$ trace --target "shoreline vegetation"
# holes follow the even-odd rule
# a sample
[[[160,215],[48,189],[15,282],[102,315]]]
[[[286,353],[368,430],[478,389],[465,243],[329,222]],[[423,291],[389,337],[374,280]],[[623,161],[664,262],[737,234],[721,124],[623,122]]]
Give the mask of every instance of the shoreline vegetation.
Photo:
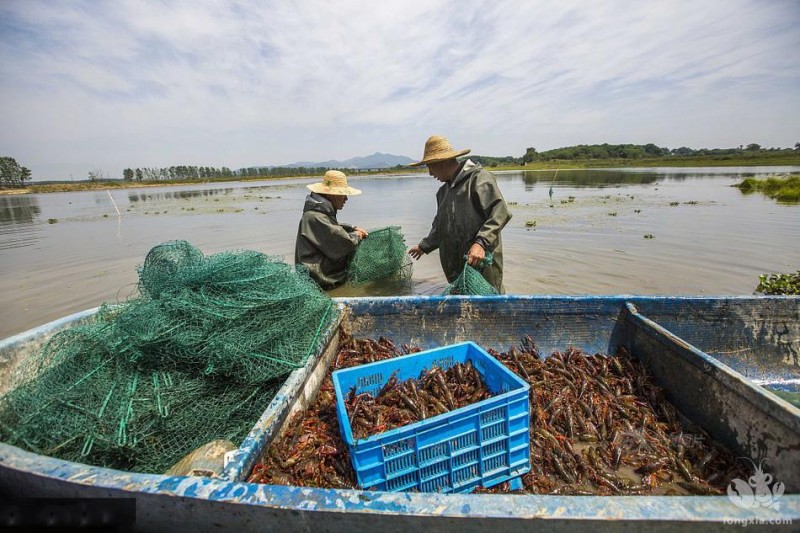
[[[603,168],[709,167],[783,166],[800,165],[800,150],[753,148],[752,144],[746,149],[702,150],[654,148],[650,145],[583,145],[538,153],[531,147],[523,158],[507,157],[493,157],[474,155],[468,157],[492,171],[536,171]],[[26,194],[152,187],[239,181],[268,181],[320,176],[327,168],[253,167],[235,171],[202,167],[180,166],[161,169],[125,169],[125,179],[102,179],[102,173],[90,172],[87,180],[35,182],[20,180],[10,183],[0,182],[0,194]],[[406,166],[397,166],[392,168],[372,169],[340,169],[352,176],[371,175],[427,174],[427,170]],[[605,155],[620,155],[620,157],[602,157]]]

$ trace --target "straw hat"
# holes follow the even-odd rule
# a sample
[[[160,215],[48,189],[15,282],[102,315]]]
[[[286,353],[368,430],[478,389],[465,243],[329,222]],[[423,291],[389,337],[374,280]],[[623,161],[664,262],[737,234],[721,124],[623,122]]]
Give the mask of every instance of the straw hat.
[[[425,148],[423,157],[421,161],[413,163],[409,166],[420,166],[456,158],[472,151],[469,149],[458,151],[454,150],[448,139],[442,136],[430,136],[425,143]]]
[[[325,173],[321,183],[314,183],[306,186],[312,191],[319,194],[340,195],[345,195],[349,196],[361,194],[361,190],[356,189],[348,186],[347,177],[342,171],[330,170]]]

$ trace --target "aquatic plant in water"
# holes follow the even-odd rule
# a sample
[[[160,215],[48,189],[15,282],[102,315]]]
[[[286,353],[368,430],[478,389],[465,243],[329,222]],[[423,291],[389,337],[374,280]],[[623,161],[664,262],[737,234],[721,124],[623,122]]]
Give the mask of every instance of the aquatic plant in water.
[[[755,292],[767,295],[800,295],[800,269],[796,273],[790,274],[763,274],[759,276],[759,284]]]
[[[762,180],[752,178],[748,178],[735,186],[743,193],[748,194],[755,192],[760,192],[764,194],[768,197],[782,203],[800,203],[800,175],[790,175],[788,176],[772,176]]]

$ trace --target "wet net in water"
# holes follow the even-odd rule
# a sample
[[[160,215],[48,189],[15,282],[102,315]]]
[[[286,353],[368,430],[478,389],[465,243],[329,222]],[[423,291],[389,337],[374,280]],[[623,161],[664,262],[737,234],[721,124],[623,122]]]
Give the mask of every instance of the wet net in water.
[[[350,283],[356,286],[379,280],[389,279],[401,281],[410,280],[413,273],[413,267],[411,259],[407,254],[405,240],[399,227],[391,226],[370,231],[367,237],[358,246],[349,265],[348,276]]]
[[[312,280],[278,258],[252,251],[224,252],[207,256],[183,240],[154,246],[139,269],[139,295],[119,304],[103,304],[92,323],[75,326],[53,336],[41,351],[21,362],[12,379],[12,390],[0,398],[0,440],[34,452],[68,460],[139,472],[162,472],[187,453],[210,440],[223,439],[239,442],[245,437],[291,371],[303,365],[311,354],[320,348],[325,334],[338,315],[333,302]]]
[[[498,295],[497,291],[483,276],[480,271],[472,267],[465,261],[464,267],[460,275],[444,289],[442,295]],[[488,252],[485,258],[481,264],[481,269],[492,264],[492,255]]]

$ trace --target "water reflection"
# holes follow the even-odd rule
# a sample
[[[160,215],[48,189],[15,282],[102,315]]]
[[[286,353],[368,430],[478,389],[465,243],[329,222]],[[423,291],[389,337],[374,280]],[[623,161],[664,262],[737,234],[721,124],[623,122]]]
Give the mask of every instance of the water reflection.
[[[232,188],[221,188],[219,189],[184,190],[166,191],[134,191],[128,193],[128,198],[131,203],[140,202],[156,202],[175,199],[179,200],[183,200],[201,197],[209,197],[219,195],[227,195],[232,193],[236,189]]]
[[[0,225],[31,224],[37,220],[41,212],[35,197],[28,195],[24,195],[16,196],[13,195],[9,196],[0,196]]]
[[[36,198],[30,195],[12,196],[0,196],[0,250],[24,247],[34,244],[37,238],[37,224],[41,211]]]
[[[504,176],[520,179],[525,183],[526,190],[530,190],[538,184],[548,185],[568,186],[578,188],[600,188],[623,185],[640,185],[656,183],[662,176],[657,174],[647,173],[634,173],[614,171],[607,172],[590,170],[559,170],[557,173],[553,171],[542,172],[536,171],[524,171],[503,173]],[[679,180],[686,179],[686,176],[676,178]]]

